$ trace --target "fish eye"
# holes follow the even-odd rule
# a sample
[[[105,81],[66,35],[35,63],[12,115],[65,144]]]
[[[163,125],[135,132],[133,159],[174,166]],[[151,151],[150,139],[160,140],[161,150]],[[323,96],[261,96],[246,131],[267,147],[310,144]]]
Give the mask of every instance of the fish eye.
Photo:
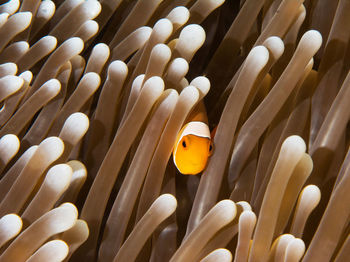
[[[182,145],[185,149],[187,145],[186,146],[186,141],[184,140],[182,141]]]
[[[213,143],[211,142],[213,141],[210,141],[209,148],[209,153],[208,151],[209,156],[212,155],[214,147]]]

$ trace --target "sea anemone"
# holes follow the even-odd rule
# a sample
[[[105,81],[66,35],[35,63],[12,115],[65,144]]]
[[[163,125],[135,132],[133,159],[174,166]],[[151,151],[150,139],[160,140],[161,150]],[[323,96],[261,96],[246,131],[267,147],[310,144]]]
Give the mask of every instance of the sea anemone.
[[[348,123],[350,118],[350,1],[254,0],[229,1],[219,0],[10,0],[0,5],[0,114],[0,261],[101,261],[105,262],[142,261],[162,262],[209,261],[261,262],[284,261],[348,261],[350,254],[350,160]],[[193,176],[182,175],[176,168],[171,157],[178,134],[198,105],[207,113],[212,134],[213,152],[201,174]]]

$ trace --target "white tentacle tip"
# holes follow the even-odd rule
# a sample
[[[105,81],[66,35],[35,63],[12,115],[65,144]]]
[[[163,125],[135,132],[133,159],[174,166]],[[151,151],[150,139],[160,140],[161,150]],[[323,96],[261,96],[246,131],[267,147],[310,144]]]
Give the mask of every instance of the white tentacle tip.
[[[6,234],[8,237],[12,237],[16,235],[21,231],[23,223],[22,224],[22,220],[18,215],[14,214],[7,214],[0,219],[0,231],[2,231],[2,234]]]
[[[304,153],[306,150],[306,145],[304,141],[301,137],[296,135],[292,135],[292,136],[287,137],[284,141],[282,145],[282,148],[286,147],[289,148],[293,148],[294,151],[296,151],[296,150],[301,153]]]
[[[265,65],[268,61],[269,57],[269,53],[268,49],[264,46],[260,45],[253,48],[248,55],[247,59],[246,59],[247,61],[254,58],[254,62],[257,66],[261,67]]]
[[[237,212],[236,205],[232,200],[226,199],[219,202],[215,205],[213,209],[217,210],[219,212],[220,216],[221,219],[227,221],[227,223],[228,223],[233,220],[236,215]]]
[[[168,213],[166,214],[171,214],[176,210],[177,206],[177,201],[175,197],[173,195],[169,194],[163,194],[157,198],[153,204],[155,206],[161,210],[163,212]]]
[[[306,41],[307,42],[311,44],[315,50],[317,50],[321,47],[322,43],[322,36],[320,32],[316,30],[309,30],[303,35],[300,41],[302,42]]]
[[[128,72],[128,68],[126,64],[123,61],[119,60],[115,60],[109,65],[108,70],[108,76],[113,78],[114,75],[121,75],[126,76]]]

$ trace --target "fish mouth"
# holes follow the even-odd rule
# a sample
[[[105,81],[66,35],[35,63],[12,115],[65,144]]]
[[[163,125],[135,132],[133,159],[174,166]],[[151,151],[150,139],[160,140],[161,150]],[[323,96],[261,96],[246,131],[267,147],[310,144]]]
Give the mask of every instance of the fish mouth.
[[[196,163],[192,165],[192,168],[196,174],[200,173],[205,169],[206,165],[206,163],[204,164],[198,163]]]
[[[187,168],[178,168],[179,172],[185,175],[196,175],[200,173],[204,170],[203,165],[199,164],[193,164],[195,165],[191,165],[190,168],[186,167]]]

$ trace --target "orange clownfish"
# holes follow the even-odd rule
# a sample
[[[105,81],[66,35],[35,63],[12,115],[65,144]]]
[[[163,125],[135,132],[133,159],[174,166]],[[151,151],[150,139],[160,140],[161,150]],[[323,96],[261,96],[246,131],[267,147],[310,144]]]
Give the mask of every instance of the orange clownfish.
[[[195,116],[188,118],[193,120],[184,125],[177,136],[173,151],[173,160],[175,165],[180,173],[188,175],[195,175],[201,172],[205,169],[207,162],[208,158],[212,153],[213,149],[213,145],[211,139],[210,131],[208,125],[206,124],[207,120],[205,109],[203,110],[204,107],[199,106],[200,110],[194,113]]]

